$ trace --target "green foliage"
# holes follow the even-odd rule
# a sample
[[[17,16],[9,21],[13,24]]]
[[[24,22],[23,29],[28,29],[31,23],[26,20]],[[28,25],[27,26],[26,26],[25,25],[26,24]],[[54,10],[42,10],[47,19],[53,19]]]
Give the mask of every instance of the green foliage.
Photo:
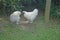
[[[21,0],[3,0],[3,5],[7,7],[10,7],[15,10],[21,10],[22,4],[21,5]]]
[[[52,0],[51,6],[51,10],[50,17],[56,19],[60,21],[60,9],[59,0]]]
[[[54,8],[54,5],[51,9],[51,17],[54,18],[59,19],[60,21],[60,6],[55,6]]]
[[[5,15],[10,15],[13,11],[20,10],[18,11],[27,10],[27,11],[35,8],[41,9],[44,9],[45,7],[45,0],[1,0],[0,3],[1,3],[0,6],[1,9],[0,10],[1,15],[3,13]],[[1,7],[2,5],[2,9]]]
[[[2,8],[3,10],[2,11],[6,14],[8,15],[14,11],[17,10],[21,11],[22,7],[23,7],[21,3],[21,0],[1,0],[3,7]]]

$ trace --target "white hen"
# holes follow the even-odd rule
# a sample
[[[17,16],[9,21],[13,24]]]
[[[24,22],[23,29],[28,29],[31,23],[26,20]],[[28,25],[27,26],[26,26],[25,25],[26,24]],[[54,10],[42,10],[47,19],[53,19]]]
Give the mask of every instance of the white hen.
[[[25,18],[31,23],[32,23],[38,14],[38,9],[35,9],[31,12],[23,11],[24,15]]]
[[[10,21],[12,22],[16,22],[16,24],[19,24],[20,20],[21,11],[20,13],[20,11],[17,11],[13,12],[10,16]]]

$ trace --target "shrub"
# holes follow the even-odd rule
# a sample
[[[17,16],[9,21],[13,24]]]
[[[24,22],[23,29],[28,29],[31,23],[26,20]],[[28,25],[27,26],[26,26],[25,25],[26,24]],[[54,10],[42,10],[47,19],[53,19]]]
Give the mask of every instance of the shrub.
[[[28,11],[29,9],[30,11],[34,9],[34,8],[38,8],[40,10],[41,9],[45,9],[45,0],[1,0],[0,3],[1,3],[0,8],[2,6],[1,10],[0,11],[1,12],[5,15],[10,15],[13,11],[18,10],[19,11],[20,9],[20,11],[24,10]]]
[[[52,7],[51,10],[51,14],[50,14],[52,18],[55,18],[60,20],[60,6],[54,6],[56,7]]]
[[[20,10],[20,12],[22,7],[23,7],[21,3],[21,0],[1,0],[3,7],[2,8],[4,13],[8,15],[14,11],[16,10]]]

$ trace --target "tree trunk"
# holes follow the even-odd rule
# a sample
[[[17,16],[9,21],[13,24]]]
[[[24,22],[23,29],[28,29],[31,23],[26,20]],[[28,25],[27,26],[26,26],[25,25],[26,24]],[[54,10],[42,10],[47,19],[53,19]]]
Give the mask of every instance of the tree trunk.
[[[49,20],[50,12],[51,0],[46,0],[46,4],[45,11],[45,22],[47,22],[48,24]]]

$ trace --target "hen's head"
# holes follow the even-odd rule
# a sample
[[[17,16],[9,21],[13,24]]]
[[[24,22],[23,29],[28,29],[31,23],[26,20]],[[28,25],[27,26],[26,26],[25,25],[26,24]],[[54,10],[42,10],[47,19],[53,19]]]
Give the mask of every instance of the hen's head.
[[[38,9],[35,9],[32,11],[37,12],[38,12]]]

